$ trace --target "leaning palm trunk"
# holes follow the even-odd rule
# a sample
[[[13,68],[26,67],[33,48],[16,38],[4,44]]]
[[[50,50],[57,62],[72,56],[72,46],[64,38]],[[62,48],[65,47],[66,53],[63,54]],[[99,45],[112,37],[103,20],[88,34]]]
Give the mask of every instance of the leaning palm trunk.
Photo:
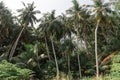
[[[56,76],[57,80],[59,80],[59,69],[57,60],[56,55],[56,54],[53,41],[53,36],[50,37],[51,39],[52,48],[55,60],[56,68],[57,73]]]
[[[97,32],[99,24],[99,23],[98,21],[95,29],[95,53],[96,65],[96,76],[97,80],[98,80],[99,75],[99,71],[98,58],[97,45]]]
[[[10,62],[11,61],[14,54],[16,48],[19,40],[24,30],[27,25],[24,25],[17,38],[11,49],[9,55],[10,53],[9,58]]]
[[[46,49],[49,60],[51,60],[50,55],[50,54],[47,41],[46,37],[45,35],[45,39]]]

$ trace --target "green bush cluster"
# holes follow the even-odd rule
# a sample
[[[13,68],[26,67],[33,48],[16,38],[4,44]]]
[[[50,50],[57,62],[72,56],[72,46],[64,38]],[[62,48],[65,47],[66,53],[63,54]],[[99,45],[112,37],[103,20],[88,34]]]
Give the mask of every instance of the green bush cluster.
[[[108,74],[105,78],[105,80],[111,80],[109,79],[115,80],[119,80],[120,78],[120,54],[116,55],[112,58],[112,63],[111,67],[110,74]]]
[[[31,70],[27,69],[23,69],[19,68],[14,64],[12,64],[8,62],[5,60],[4,60],[0,62],[0,80],[18,80],[23,79],[28,80],[32,77],[32,73],[33,73]]]

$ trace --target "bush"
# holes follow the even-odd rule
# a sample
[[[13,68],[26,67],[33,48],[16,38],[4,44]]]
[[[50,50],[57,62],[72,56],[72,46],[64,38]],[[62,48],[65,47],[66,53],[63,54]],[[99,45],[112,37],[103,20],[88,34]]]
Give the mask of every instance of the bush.
[[[115,80],[119,80],[120,78],[120,54],[116,55],[112,58],[112,63],[111,67],[110,74],[108,74],[105,78],[105,80],[109,80],[110,79]]]
[[[15,65],[10,63],[5,60],[1,61],[3,62],[0,62],[0,79],[3,80],[21,80],[19,79],[29,80],[33,75],[31,74],[34,72],[28,69],[23,69],[19,68]]]

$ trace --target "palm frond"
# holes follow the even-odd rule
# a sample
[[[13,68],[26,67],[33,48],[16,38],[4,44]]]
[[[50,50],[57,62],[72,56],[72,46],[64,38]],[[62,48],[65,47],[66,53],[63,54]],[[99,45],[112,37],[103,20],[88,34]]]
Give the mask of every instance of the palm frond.
[[[72,2],[74,6],[73,6],[76,11],[80,10],[79,9],[79,5],[77,0],[73,0]]]

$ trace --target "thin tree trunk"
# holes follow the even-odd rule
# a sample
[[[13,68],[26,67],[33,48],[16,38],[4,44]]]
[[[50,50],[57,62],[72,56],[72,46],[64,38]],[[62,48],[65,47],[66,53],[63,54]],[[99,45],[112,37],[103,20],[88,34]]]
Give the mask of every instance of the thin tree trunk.
[[[81,68],[80,60],[78,50],[77,53],[77,57],[78,61],[79,73],[80,79],[82,77]],[[79,39],[78,41],[79,35],[78,37],[79,34],[77,30],[77,44],[79,44]],[[78,48],[78,47],[77,46],[77,48]]]
[[[97,32],[99,24],[99,23],[98,21],[96,26],[95,33],[95,53],[96,65],[96,76],[97,80],[98,80],[99,75],[99,71],[98,58],[97,45]]]
[[[68,72],[70,72],[70,59],[69,50],[67,54],[68,54]]]
[[[23,32],[26,26],[27,25],[23,26],[23,27],[18,36],[16,40],[11,49],[9,55],[10,53],[9,58],[10,62],[14,54],[16,48],[19,40],[21,36],[21,35]]]
[[[53,52],[55,60],[56,68],[57,73],[56,76],[57,80],[59,80],[59,68],[57,60],[56,54],[53,41],[53,36],[49,37],[51,38],[51,41]]]
[[[79,53],[77,53],[78,64],[79,68],[79,73],[80,79],[82,77],[81,68],[80,62]]]
[[[68,80],[70,80],[70,55],[68,54],[70,54],[68,50],[67,52],[67,56],[68,68]]]
[[[51,60],[50,55],[50,54],[47,41],[46,37],[45,35],[45,39],[46,49],[49,60]]]

